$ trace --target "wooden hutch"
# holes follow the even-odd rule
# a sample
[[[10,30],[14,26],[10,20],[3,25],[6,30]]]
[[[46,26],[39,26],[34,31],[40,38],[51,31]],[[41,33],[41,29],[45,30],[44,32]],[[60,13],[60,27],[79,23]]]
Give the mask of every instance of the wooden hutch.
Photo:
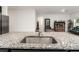
[[[54,31],[61,32],[65,32],[65,21],[55,21],[54,24]]]

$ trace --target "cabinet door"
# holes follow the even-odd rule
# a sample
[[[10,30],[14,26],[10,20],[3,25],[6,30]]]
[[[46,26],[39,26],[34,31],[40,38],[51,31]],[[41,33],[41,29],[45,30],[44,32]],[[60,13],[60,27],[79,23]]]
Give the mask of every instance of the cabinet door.
[[[10,32],[9,31],[9,17],[8,16],[4,16],[3,14],[2,19],[2,34]]]

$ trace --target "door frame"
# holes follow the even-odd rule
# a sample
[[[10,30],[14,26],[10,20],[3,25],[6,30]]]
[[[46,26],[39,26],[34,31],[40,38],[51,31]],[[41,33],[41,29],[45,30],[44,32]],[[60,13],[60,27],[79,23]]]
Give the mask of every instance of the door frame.
[[[49,20],[49,27],[50,25],[50,18],[46,18],[44,19],[45,25],[44,23],[45,26],[44,27],[46,33],[46,20]]]

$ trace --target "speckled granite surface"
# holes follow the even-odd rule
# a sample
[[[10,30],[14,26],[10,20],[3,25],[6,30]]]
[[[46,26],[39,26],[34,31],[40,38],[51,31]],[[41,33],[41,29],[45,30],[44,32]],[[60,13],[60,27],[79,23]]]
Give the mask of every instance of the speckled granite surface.
[[[34,49],[36,48],[37,49],[41,48],[39,49],[79,49],[79,36],[78,35],[70,34],[72,33],[62,32],[44,32],[40,34],[43,36],[51,36],[55,38],[58,43],[54,44],[34,44],[24,43],[20,43],[22,39],[26,36],[38,36],[38,33],[36,32],[29,32],[25,33],[24,31],[24,33],[20,33],[16,32],[17,33],[9,33],[1,35],[0,36],[0,48],[16,48],[29,49],[30,48],[31,49],[35,48]]]

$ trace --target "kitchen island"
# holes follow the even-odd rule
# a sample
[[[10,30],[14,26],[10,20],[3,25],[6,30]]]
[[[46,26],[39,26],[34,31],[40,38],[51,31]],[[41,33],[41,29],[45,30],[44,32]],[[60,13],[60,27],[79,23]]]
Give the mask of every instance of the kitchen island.
[[[1,35],[0,36],[0,50],[5,50],[6,49],[8,51],[73,51],[77,50],[78,52],[79,48],[79,36],[77,35],[72,34],[67,32],[43,32],[42,31],[41,36],[50,36],[54,37],[57,42],[56,44],[40,44],[34,43],[36,44],[31,43],[33,44],[29,43],[21,43],[21,41],[25,38],[23,37],[30,36],[38,36],[38,32],[25,32],[27,33],[23,32],[22,33],[20,32],[14,32],[12,33],[8,33]]]

